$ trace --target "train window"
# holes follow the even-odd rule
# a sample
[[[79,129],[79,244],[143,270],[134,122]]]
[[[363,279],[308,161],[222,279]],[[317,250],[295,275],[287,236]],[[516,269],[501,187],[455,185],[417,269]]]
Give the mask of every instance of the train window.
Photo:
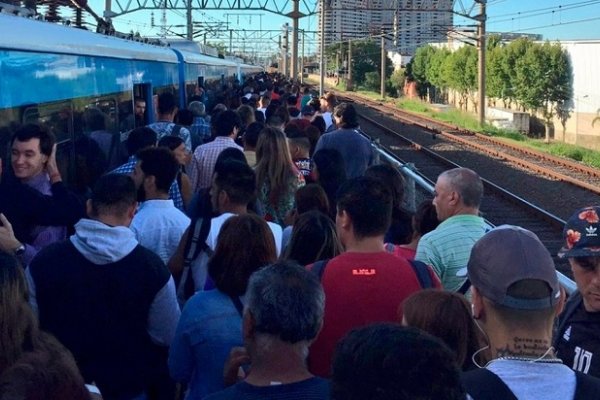
[[[39,118],[38,106],[29,106],[24,109],[23,113],[22,122],[25,123],[37,123]]]
[[[60,143],[72,140],[73,124],[73,113],[72,104],[69,102],[60,102],[56,103],[46,103],[35,107],[36,112],[27,110],[24,114],[23,123],[39,123],[48,127],[55,136],[57,143]]]
[[[84,124],[84,131],[88,133],[95,131],[100,131],[115,132],[117,128],[117,117],[118,109],[116,100],[112,98],[108,99],[97,99],[85,105],[84,110],[83,122]]]

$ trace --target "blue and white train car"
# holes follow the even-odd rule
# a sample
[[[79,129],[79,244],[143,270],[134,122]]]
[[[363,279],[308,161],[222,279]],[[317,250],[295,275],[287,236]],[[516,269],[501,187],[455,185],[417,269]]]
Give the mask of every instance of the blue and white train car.
[[[194,94],[197,84],[218,86],[229,80],[240,79],[246,74],[260,72],[262,68],[215,57],[111,37],[76,28],[63,26],[0,13],[0,155],[5,159],[10,125],[30,122],[46,124],[55,134],[59,143],[58,156],[66,174],[74,168],[75,140],[91,128],[85,126],[84,117],[86,110],[93,109],[101,111],[106,117],[105,130],[115,132],[122,130],[123,122],[132,114],[134,98],[143,98],[148,106],[145,117],[145,123],[153,122],[155,117],[154,109],[156,97],[164,91],[170,91],[178,94],[180,106],[185,107],[188,97]]]

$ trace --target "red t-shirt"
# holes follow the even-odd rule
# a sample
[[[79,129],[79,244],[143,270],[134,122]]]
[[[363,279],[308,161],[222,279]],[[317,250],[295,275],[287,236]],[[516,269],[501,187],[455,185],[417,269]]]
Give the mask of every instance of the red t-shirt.
[[[330,375],[332,357],[337,342],[351,329],[377,322],[400,322],[402,317],[398,313],[399,307],[403,300],[421,288],[414,271],[406,259],[399,258],[388,252],[383,251],[376,253],[364,253],[348,252],[329,260],[321,278],[326,297],[323,329],[310,349],[309,360],[309,369],[315,375],[326,377]],[[432,276],[433,282],[439,286],[439,281]],[[306,268],[311,269],[312,265]]]

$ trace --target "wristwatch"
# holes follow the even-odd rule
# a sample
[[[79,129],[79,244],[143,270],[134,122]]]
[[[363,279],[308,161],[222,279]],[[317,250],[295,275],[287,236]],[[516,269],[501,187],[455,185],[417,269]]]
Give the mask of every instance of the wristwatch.
[[[18,247],[13,250],[13,254],[16,256],[20,256],[25,253],[25,251],[26,249],[24,244],[20,244]]]

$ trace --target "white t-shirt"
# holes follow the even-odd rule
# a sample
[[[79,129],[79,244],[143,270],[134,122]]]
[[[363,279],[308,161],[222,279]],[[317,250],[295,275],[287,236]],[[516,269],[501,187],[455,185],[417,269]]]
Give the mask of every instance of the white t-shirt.
[[[211,228],[207,238],[206,243],[213,251],[216,247],[218,235],[220,232],[221,228],[225,222],[227,220],[231,217],[237,215],[232,213],[224,213],[216,217],[211,219]],[[271,222],[267,222],[273,234],[276,246],[277,256],[279,256],[281,252],[282,236],[282,228],[278,224]]]
[[[192,264],[193,274],[196,290],[203,290],[208,276],[207,267],[209,257],[203,252]],[[206,244],[213,250],[215,250],[217,243],[217,239],[221,229],[225,221],[236,214],[230,213],[224,213],[211,219],[211,227],[206,240]],[[276,247],[277,256],[279,256],[281,252],[282,240],[282,229],[278,224],[271,222],[267,222],[267,223],[273,234]]]
[[[172,255],[175,253],[183,234],[190,224],[190,219],[182,212],[174,206],[173,200],[147,200],[140,205],[130,225],[130,229],[134,232],[139,244],[153,251],[167,264]]]
[[[502,380],[519,400],[557,400],[572,399],[575,393],[576,383],[576,378],[574,372],[564,364],[556,363],[530,362],[525,361],[497,359],[490,362],[486,368],[495,374],[499,376]],[[469,395],[468,399],[473,399]]]
[[[325,122],[326,126],[326,130],[333,124],[332,113],[328,111],[325,112],[321,114]]]

